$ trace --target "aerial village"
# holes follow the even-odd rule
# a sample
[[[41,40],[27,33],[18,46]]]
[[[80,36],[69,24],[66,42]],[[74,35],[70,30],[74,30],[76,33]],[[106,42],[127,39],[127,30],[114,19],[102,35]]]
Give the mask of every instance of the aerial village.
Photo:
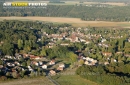
[[[17,77],[20,75],[25,74],[29,76],[42,74],[43,75],[51,75],[51,76],[55,75],[60,72],[65,70],[67,68],[65,63],[62,62],[58,63],[56,59],[48,59],[48,57],[46,56],[39,56],[33,55],[30,53],[24,54],[16,53],[15,56],[5,55],[5,56],[1,58],[0,65],[0,71],[3,72],[3,75],[8,75],[6,76],[13,75],[12,73],[13,73],[17,74],[16,78]],[[111,39],[119,39],[123,37],[122,35],[110,35],[108,34],[111,34],[106,31],[104,31],[107,35],[103,35],[99,33],[89,33],[87,32],[91,29],[87,28],[75,28],[63,27],[65,28],[60,28],[58,29],[62,32],[58,34],[48,34],[44,31],[41,30],[42,34],[41,33],[41,38],[37,39],[37,43],[41,41],[43,37],[46,37],[50,39],[50,40],[46,45],[45,47],[50,48],[54,48],[52,47],[60,45],[63,46],[68,46],[72,43],[82,43],[86,45],[91,45],[96,39],[100,39],[101,40],[97,43],[95,45],[102,48],[109,48],[110,44],[105,42]],[[74,52],[77,53],[77,60],[76,62],[78,63],[77,66],[81,66],[84,64],[93,66],[101,64],[103,65],[107,65],[110,63],[114,62],[116,63],[121,62],[123,61],[112,57],[113,53],[112,52],[100,51],[98,52],[104,57],[104,61],[100,61],[97,59],[90,56],[85,56],[83,53],[83,51],[87,50],[88,54],[95,51],[93,48],[89,49],[89,51],[86,47],[85,49],[80,49]],[[126,59],[130,58],[130,54],[120,51],[117,52],[113,54],[122,55],[123,55],[127,58]],[[56,42],[58,41],[62,41],[65,40],[68,42],[62,42],[57,45]],[[129,43],[130,43],[130,36],[129,36],[126,41]],[[83,61],[83,63],[81,64],[77,62]]]

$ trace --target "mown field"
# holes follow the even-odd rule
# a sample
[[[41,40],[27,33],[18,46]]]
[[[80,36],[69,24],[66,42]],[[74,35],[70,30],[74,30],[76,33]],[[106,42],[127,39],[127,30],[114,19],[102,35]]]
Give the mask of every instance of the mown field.
[[[77,18],[70,18],[56,17],[0,17],[0,20],[5,20],[3,19],[10,20],[20,20],[24,21],[22,20],[28,21],[26,20],[33,21],[37,21],[35,20],[42,21],[50,22],[57,23],[65,23],[72,24],[72,26],[77,27],[85,27],[89,26],[96,27],[128,27],[126,28],[130,27],[130,22],[114,22],[100,21],[82,21],[81,19]]]
[[[23,79],[19,79],[6,81],[0,82],[0,85],[54,85],[52,82],[45,77],[41,76],[41,77],[32,78],[28,79],[30,78]]]

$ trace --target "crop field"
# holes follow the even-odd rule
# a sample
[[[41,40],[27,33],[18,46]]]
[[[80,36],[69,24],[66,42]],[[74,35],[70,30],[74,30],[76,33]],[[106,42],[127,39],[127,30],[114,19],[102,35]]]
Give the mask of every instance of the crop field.
[[[82,21],[81,19],[77,18],[70,18],[56,17],[0,17],[0,19],[1,21],[6,19],[7,20],[15,20],[30,21],[37,21],[35,20],[39,21],[43,21],[57,23],[66,23],[70,24],[75,27],[85,27],[89,26],[94,27],[128,27],[126,28],[130,27],[130,22],[114,22],[100,21]]]

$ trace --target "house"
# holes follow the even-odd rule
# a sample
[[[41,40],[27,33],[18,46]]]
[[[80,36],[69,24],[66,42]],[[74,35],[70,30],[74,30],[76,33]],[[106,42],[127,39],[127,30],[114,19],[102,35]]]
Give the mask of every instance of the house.
[[[68,40],[72,41],[72,39],[70,38],[65,38],[65,40]]]
[[[111,58],[111,62],[117,62],[117,60],[113,58]]]
[[[47,69],[47,65],[42,65],[42,69]]]
[[[0,69],[3,68],[3,65],[0,65]]]
[[[78,36],[77,38],[76,34],[73,34],[69,37],[71,38],[71,42],[80,42]]]
[[[85,61],[85,63],[84,64],[89,65],[93,65],[95,64],[90,61]]]
[[[90,61],[91,58],[87,57],[86,56],[86,60],[89,61]]]
[[[12,56],[6,55],[5,54],[5,58],[12,59]]]
[[[101,42],[105,42],[106,40],[107,39],[102,39]]]
[[[36,61],[35,65],[38,66],[39,65]]]
[[[117,60],[115,59],[112,61],[117,62]]]
[[[80,39],[80,42],[86,42],[86,40],[82,39]]]
[[[54,59],[50,61],[49,64],[50,65],[54,65],[55,64],[55,60]]]
[[[54,70],[50,70],[49,73],[52,77],[53,76],[57,74],[56,73]]]
[[[83,58],[87,60],[85,61],[84,64],[89,65],[96,65],[97,64],[97,60],[91,59],[93,58],[85,57],[87,58]]]
[[[110,46],[106,44],[102,44],[102,46],[107,47],[108,47]]]
[[[129,37],[128,42],[130,42],[130,38]]]
[[[86,41],[85,44],[89,44],[90,42],[91,41]]]
[[[29,54],[23,54],[24,59],[25,58],[29,56]]]
[[[86,60],[86,57],[82,57],[83,60]]]
[[[126,57],[130,57],[130,54],[125,54]]]
[[[41,61],[38,62],[40,66],[41,65],[44,63]]]
[[[48,46],[48,48],[52,48],[54,46]]]
[[[39,65],[38,62],[34,61],[31,63],[37,66]]]
[[[97,60],[93,60],[94,63],[97,63]]]
[[[21,64],[17,61],[14,62],[14,63],[19,66]]]
[[[110,63],[108,62],[104,62],[104,65],[108,65]]]
[[[59,64],[59,67],[65,68],[65,64]]]
[[[84,64],[88,65],[90,63],[87,61],[86,60]]]
[[[60,45],[64,46],[68,46],[70,44],[66,43],[61,43]]]
[[[105,56],[112,56],[112,53],[108,52],[103,52],[101,53]]]
[[[41,59],[41,57],[32,55],[30,55],[30,59],[34,59],[37,60]]]
[[[123,52],[116,52],[116,54],[123,54]]]
[[[62,36],[58,36],[58,40],[62,40],[64,38]]]
[[[27,69],[30,71],[34,71],[33,70],[31,67]]]
[[[58,67],[57,70],[62,71],[65,69],[62,67]]]
[[[24,67],[23,69],[22,67],[22,71],[25,71]]]
[[[28,68],[31,68],[31,66],[28,66]]]

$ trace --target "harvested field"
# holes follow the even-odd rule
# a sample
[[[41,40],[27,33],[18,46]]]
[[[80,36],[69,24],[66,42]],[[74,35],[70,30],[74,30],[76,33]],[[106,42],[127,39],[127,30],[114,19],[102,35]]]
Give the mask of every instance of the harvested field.
[[[20,20],[24,21],[25,19],[25,21],[29,20],[30,21],[34,21],[38,20],[39,21],[43,21],[57,23],[65,23],[72,24],[72,26],[79,27],[85,27],[89,26],[96,27],[130,27],[130,23],[128,22],[114,22],[100,21],[82,21],[81,19],[77,18],[70,18],[56,17],[0,17],[0,20],[5,20],[3,19],[10,20]]]
[[[106,3],[102,3],[100,4],[105,4],[118,6],[126,6],[126,4],[124,3],[118,3],[114,2],[116,3],[112,2],[108,2]]]

